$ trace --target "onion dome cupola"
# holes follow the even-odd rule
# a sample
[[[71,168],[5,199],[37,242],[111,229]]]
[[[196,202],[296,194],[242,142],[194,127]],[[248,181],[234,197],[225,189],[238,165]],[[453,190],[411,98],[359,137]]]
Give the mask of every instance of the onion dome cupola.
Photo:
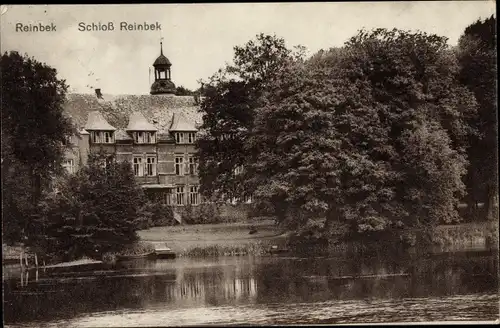
[[[175,94],[176,90],[176,86],[171,79],[171,68],[172,64],[166,56],[164,56],[162,46],[162,42],[160,42],[161,53],[159,57],[153,62],[155,80],[151,87],[150,94],[154,95],[159,94]]]

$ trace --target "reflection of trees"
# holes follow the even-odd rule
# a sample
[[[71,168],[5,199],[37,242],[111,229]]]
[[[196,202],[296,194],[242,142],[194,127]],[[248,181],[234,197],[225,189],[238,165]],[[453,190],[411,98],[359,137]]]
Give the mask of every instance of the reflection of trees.
[[[257,299],[259,303],[274,302],[303,302],[320,301],[336,299],[343,300],[378,298],[384,299],[433,296],[457,294],[494,290],[497,285],[495,270],[499,263],[493,256],[466,258],[456,258],[451,262],[436,258],[418,260],[413,257],[398,257],[380,256],[368,258],[310,259],[266,266],[260,274],[258,283],[259,291]],[[478,284],[477,271],[491,278],[479,278],[482,282]]]
[[[470,257],[463,256],[435,257],[416,259],[400,258],[296,259],[261,258],[261,263],[248,265],[243,262],[221,263],[217,266],[195,267],[189,262],[184,266],[172,266],[172,262],[152,262],[148,268],[132,267],[120,268],[114,273],[117,277],[93,275],[89,272],[60,272],[58,276],[52,276],[49,272],[41,274],[37,283],[35,272],[30,273],[28,286],[20,287],[19,277],[4,281],[4,310],[6,322],[68,318],[84,313],[156,306],[175,307],[208,306],[243,303],[275,303],[365,299],[374,298],[387,299],[409,297],[422,297],[474,293],[496,290],[498,282],[497,276],[498,262],[495,255]],[[408,276],[383,277],[379,275],[408,272]]]
[[[241,300],[250,300],[254,298],[257,292],[257,286],[254,278],[250,275],[241,276],[235,272],[234,268],[222,267],[212,267],[203,271],[197,270],[189,271],[185,272],[179,284],[174,287],[176,289],[175,294],[177,299],[183,303],[201,303],[211,305],[215,305],[231,303]]]
[[[442,255],[420,260],[416,262],[412,269],[412,295],[419,297],[473,293],[489,291],[497,288],[498,282],[498,259],[494,256],[473,256],[470,254],[458,254]]]

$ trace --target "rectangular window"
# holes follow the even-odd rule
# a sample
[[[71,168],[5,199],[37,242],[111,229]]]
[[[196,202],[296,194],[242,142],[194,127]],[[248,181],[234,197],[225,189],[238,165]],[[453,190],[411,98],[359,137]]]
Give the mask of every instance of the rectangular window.
[[[189,158],[189,174],[192,175],[197,175],[198,165],[197,161],[198,162],[196,157],[192,156],[190,157]]]
[[[66,136],[64,142],[63,140],[63,145],[66,146],[68,146],[72,144],[72,136]]]
[[[156,142],[156,136],[155,132],[145,132],[146,140],[145,142],[151,144],[157,143]]]
[[[172,193],[171,189],[167,189],[163,194],[163,198],[162,203],[166,205],[172,205]]]
[[[196,141],[196,133],[189,133],[188,136],[188,143],[192,144],[193,143]]]
[[[135,143],[140,144],[144,144],[144,143],[148,144],[152,144],[156,143],[156,133],[154,132],[135,132],[134,135]]]
[[[183,159],[185,158],[181,157],[176,157],[175,160],[175,167],[176,175],[184,175]]]
[[[149,176],[156,176],[156,158],[151,156],[149,156],[147,157],[146,168],[146,175]]]
[[[239,175],[243,173],[243,166],[239,165],[235,167],[234,171],[234,175]]]
[[[199,203],[199,197],[198,190],[198,186],[190,186],[189,193],[189,204],[194,205],[198,205]]]
[[[143,132],[135,132],[135,142],[139,144],[142,144],[144,141],[144,137]]]
[[[184,187],[177,187],[176,190],[176,205],[184,205]]]
[[[113,132],[104,132],[104,143],[112,143],[114,142],[113,137]]]
[[[92,132],[92,142],[95,143],[101,143],[101,139],[100,132],[96,131],[92,131],[91,134]]]
[[[67,171],[68,173],[73,174],[74,172],[74,163],[73,159],[69,159],[64,161],[63,166]]]
[[[134,157],[133,159],[134,175],[137,176],[143,176],[144,170],[143,171],[143,166],[142,157]]]
[[[91,134],[91,139],[93,143],[114,143],[114,133],[111,131],[92,131]]]
[[[184,144],[184,133],[181,132],[177,132],[175,135],[176,139],[176,143],[182,144],[183,142]]]

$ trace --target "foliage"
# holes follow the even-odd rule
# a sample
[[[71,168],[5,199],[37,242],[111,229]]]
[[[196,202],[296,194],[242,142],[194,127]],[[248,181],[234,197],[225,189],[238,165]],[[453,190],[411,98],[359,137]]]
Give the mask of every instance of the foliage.
[[[379,29],[371,32],[361,31],[347,42],[343,49],[336,49],[329,54],[322,54],[303,64],[299,62],[284,67],[270,83],[259,107],[255,109],[254,123],[244,146],[244,152],[248,153],[246,169],[250,185],[255,185],[255,198],[263,199],[269,203],[284,203],[287,212],[293,215],[298,226],[306,224],[309,218],[326,217],[325,231],[330,234],[333,222],[348,225],[352,233],[372,234],[386,230],[416,227],[431,227],[440,222],[451,222],[458,219],[456,207],[464,188],[462,181],[466,163],[464,152],[466,139],[471,132],[465,121],[474,114],[475,104],[473,96],[458,83],[458,64],[446,46],[446,39],[438,36],[394,30]]]
[[[252,187],[245,184],[246,180],[243,175],[237,177],[234,173],[234,169],[246,162],[247,153],[242,150],[248,131],[253,127],[254,109],[258,106],[259,100],[267,85],[271,81],[277,72],[291,60],[299,59],[303,54],[303,49],[299,48],[295,51],[290,50],[286,47],[283,39],[273,36],[260,34],[243,46],[236,46],[233,63],[220,70],[210,78],[208,82],[204,84],[203,91],[205,98],[201,105],[201,110],[203,114],[203,124],[201,128],[204,133],[198,141],[199,168],[201,183],[201,191],[204,196],[216,200],[223,200],[235,197],[242,198],[252,193]]]
[[[147,201],[141,209],[140,214],[142,218],[142,223],[139,229],[147,229],[151,227],[162,226],[168,226],[174,224],[174,219],[172,206],[166,205],[158,201]]]
[[[459,41],[458,56],[461,67],[460,74],[460,81],[473,92],[479,104],[478,115],[472,118],[469,123],[475,128],[478,133],[470,138],[468,152],[471,163],[467,178],[468,199],[469,207],[477,212],[476,203],[483,202],[487,204],[487,211],[492,205],[492,198],[498,194],[497,155],[498,146],[497,141],[498,128],[497,123],[497,108],[496,87],[497,81],[496,18],[492,16],[484,21],[479,20],[466,28]]]
[[[62,255],[65,261],[83,256],[98,257],[107,252],[118,252],[137,240],[136,231],[140,222],[139,215],[140,208],[144,201],[142,190],[136,183],[130,164],[125,162],[116,162],[113,157],[101,152],[90,154],[88,165],[84,167],[74,175],[69,176],[60,184],[59,189],[55,192],[48,194],[40,205],[38,218],[31,231],[30,241],[36,246],[50,254]]]
[[[203,203],[197,206],[187,205],[182,209],[181,214],[184,223],[189,224],[207,224],[218,223],[222,222],[219,207],[217,203]]]
[[[155,249],[153,244],[149,242],[144,242],[140,241],[142,242],[137,242],[130,245],[129,245],[123,249],[119,255],[140,255],[154,252]]]
[[[68,86],[65,81],[57,78],[57,71],[47,65],[27,56],[22,56],[15,51],[8,53],[4,53],[0,59],[1,83],[2,95],[1,99],[2,185],[2,210],[4,226],[4,237],[12,242],[20,240],[23,235],[23,231],[29,224],[28,220],[42,193],[48,186],[51,177],[61,172],[61,164],[64,153],[64,145],[67,137],[74,131],[68,118],[63,115],[63,104]]]
[[[190,96],[195,94],[194,92],[189,89],[184,87],[185,86],[180,86],[176,87],[176,95],[179,96]]]
[[[489,226],[483,222],[479,224],[465,224],[450,226],[442,226],[434,230],[431,236],[431,241],[434,245],[451,251],[476,246],[483,243],[487,238],[491,237],[490,231],[488,230]]]
[[[268,252],[268,246],[259,241],[255,241],[257,242],[247,243],[243,245],[209,245],[201,247],[199,246],[188,249],[181,253],[181,256],[198,257],[225,256],[257,255],[262,255]]]

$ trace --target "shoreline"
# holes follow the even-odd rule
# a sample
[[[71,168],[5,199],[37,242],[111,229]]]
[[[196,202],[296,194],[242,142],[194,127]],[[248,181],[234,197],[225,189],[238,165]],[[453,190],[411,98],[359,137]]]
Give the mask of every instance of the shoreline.
[[[235,223],[155,227],[144,230],[138,231],[139,243],[164,242],[180,257],[238,256],[247,255],[261,256],[269,253],[271,246],[277,246],[280,250],[285,248],[290,235],[280,230],[271,220],[262,222],[250,223],[243,222]],[[438,226],[433,237],[435,244],[432,248],[441,252],[485,249],[498,249],[498,242],[487,243],[491,233],[488,229],[492,222],[480,222],[480,223],[443,226]],[[3,245],[3,254],[2,265],[19,264],[19,257],[23,247],[19,245],[15,246]],[[89,259],[81,259],[75,261],[56,263],[44,267],[56,267],[73,266],[104,262],[99,260]],[[338,254],[343,252],[342,250],[349,247],[348,242],[344,245],[336,246],[329,248],[329,252]],[[253,234],[249,233],[249,226],[257,227],[257,232]],[[32,254],[28,254],[31,267],[35,267],[33,261]]]

